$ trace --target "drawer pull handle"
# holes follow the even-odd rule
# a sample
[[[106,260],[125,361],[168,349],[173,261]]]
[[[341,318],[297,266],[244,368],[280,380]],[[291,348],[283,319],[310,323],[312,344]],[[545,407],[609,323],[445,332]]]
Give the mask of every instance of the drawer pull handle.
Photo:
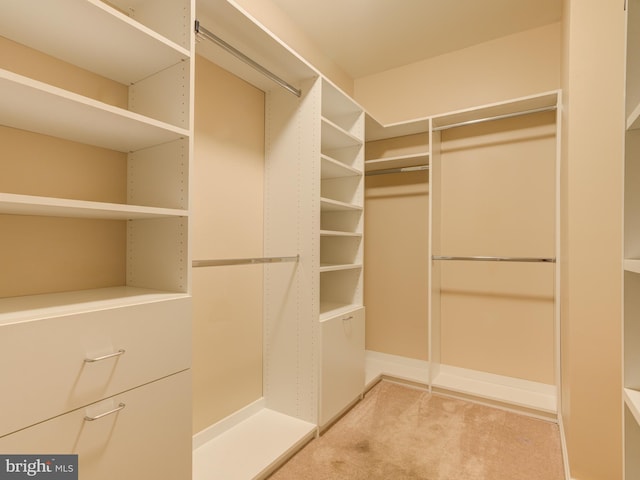
[[[84,417],[85,421],[94,421],[115,413],[125,408],[126,405],[124,403],[120,403],[117,407],[109,411],[92,417],[88,416]]]
[[[352,320],[354,318],[352,314],[351,316],[345,317],[341,320],[345,321]]]
[[[123,355],[126,351],[123,349],[119,349],[118,351],[113,353],[93,358],[85,358],[84,362],[88,363],[91,363],[96,362],[115,357]]]

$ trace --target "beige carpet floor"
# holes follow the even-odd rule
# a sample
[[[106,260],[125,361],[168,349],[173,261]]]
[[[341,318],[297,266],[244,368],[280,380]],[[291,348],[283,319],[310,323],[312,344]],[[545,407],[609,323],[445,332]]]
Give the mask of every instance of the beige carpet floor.
[[[363,400],[320,437],[311,442],[272,476],[269,480],[415,480],[564,480],[559,428],[556,424],[501,410],[439,395],[387,381],[382,381],[369,391]]]

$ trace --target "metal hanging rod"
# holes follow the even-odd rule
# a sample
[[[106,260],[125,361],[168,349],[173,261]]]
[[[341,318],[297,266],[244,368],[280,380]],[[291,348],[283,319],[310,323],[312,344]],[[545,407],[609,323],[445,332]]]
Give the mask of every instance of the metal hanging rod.
[[[244,62],[286,90],[298,97],[301,97],[301,90],[294,87],[281,78],[270,71],[216,35],[202,26],[197,19],[195,22],[195,32],[205,38],[215,43],[228,52],[240,60]]]
[[[555,263],[557,259],[553,258],[525,257],[514,257],[480,256],[440,256],[434,255],[431,260],[449,260],[472,261],[486,261],[509,262],[526,262],[533,263],[537,262],[546,263]]]
[[[549,111],[553,111],[557,109],[555,105],[523,111],[505,114],[488,117],[456,123],[434,127],[432,131],[440,131],[453,128],[469,125],[491,121],[510,118],[531,114]]]
[[[366,176],[375,175],[391,174],[396,173],[401,173],[419,171],[429,170],[429,165],[421,165],[419,166],[405,167],[386,169],[371,171],[365,173]]]
[[[294,256],[280,257],[239,258],[237,259],[225,259],[203,260],[196,260],[192,261],[192,267],[228,266],[231,265],[260,264],[290,262],[299,262],[299,255]]]

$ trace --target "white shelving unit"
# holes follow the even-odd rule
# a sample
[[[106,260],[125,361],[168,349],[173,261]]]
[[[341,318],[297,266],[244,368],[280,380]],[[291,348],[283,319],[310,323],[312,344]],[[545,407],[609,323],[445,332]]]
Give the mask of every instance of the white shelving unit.
[[[624,478],[628,480],[640,478],[640,458],[638,454],[640,446],[640,285],[640,193],[638,186],[640,178],[640,53],[637,46],[640,41],[640,1],[630,0],[627,4],[626,110],[625,159],[624,228],[624,255],[623,266],[624,270],[623,351],[623,384],[624,420],[623,424],[624,464]]]
[[[418,166],[429,165],[429,151],[421,153],[411,154],[393,156],[367,160],[365,163],[365,168],[366,172],[376,171],[390,169],[402,168]]]
[[[125,109],[50,83],[48,75],[32,79],[0,61],[0,123],[14,150],[0,161],[5,177],[0,188],[0,220],[10,254],[3,262],[4,273],[15,282],[0,285],[0,334],[3,359],[0,374],[13,386],[0,402],[5,421],[0,422],[2,451],[80,453],[80,469],[100,476],[100,466],[91,455],[84,456],[85,441],[107,442],[114,471],[125,477],[137,477],[148,458],[130,450],[126,460],[118,457],[124,443],[132,441],[167,459],[166,472],[153,473],[158,478],[190,477],[190,452],[183,447],[190,442],[190,362],[189,173],[192,144],[193,15],[195,4],[190,0],[166,0],[161,3],[119,0],[65,0],[50,2],[8,0],[0,5],[0,36],[57,61],[61,71],[83,70],[120,84],[128,99]],[[107,201],[95,200],[103,180],[64,162],[68,152],[82,150],[88,164],[106,155],[115,159],[109,168],[118,182],[108,183]],[[84,412],[107,413],[118,396],[128,407],[104,418],[114,434],[77,442]],[[145,405],[155,404],[156,414],[175,418],[164,427],[146,428]],[[16,164],[26,159],[39,166],[32,179],[23,182]],[[45,393],[24,384],[36,384],[43,371],[57,382]],[[185,401],[154,402],[168,390]],[[47,152],[47,162],[36,162],[33,144]],[[15,346],[30,343],[32,355],[23,358]],[[91,231],[109,232],[96,246]],[[17,362],[23,365],[19,376],[9,370]],[[159,329],[166,333],[150,336],[147,332]],[[56,184],[60,174],[66,179],[63,186]]]

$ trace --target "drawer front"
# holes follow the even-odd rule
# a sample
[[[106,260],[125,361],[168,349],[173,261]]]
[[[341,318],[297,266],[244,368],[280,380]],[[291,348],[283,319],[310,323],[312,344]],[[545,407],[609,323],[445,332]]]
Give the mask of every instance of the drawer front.
[[[0,378],[3,384],[0,399],[0,436],[143,384],[189,368],[191,361],[191,299],[186,297],[177,299],[95,311],[0,327]],[[109,356],[120,350],[125,350],[122,355]],[[90,363],[84,359],[100,359]]]
[[[167,480],[187,480],[191,478],[192,437],[191,432],[191,391],[190,372],[186,371],[157,381],[55,418],[16,433],[0,438],[0,451],[4,454],[78,454],[78,472],[81,480],[142,479]],[[85,421],[85,416],[99,416],[113,410],[118,410],[93,421]]]
[[[351,403],[363,393],[365,385],[365,308],[361,308],[321,322],[322,361],[320,412],[320,426],[325,425],[337,416]]]

